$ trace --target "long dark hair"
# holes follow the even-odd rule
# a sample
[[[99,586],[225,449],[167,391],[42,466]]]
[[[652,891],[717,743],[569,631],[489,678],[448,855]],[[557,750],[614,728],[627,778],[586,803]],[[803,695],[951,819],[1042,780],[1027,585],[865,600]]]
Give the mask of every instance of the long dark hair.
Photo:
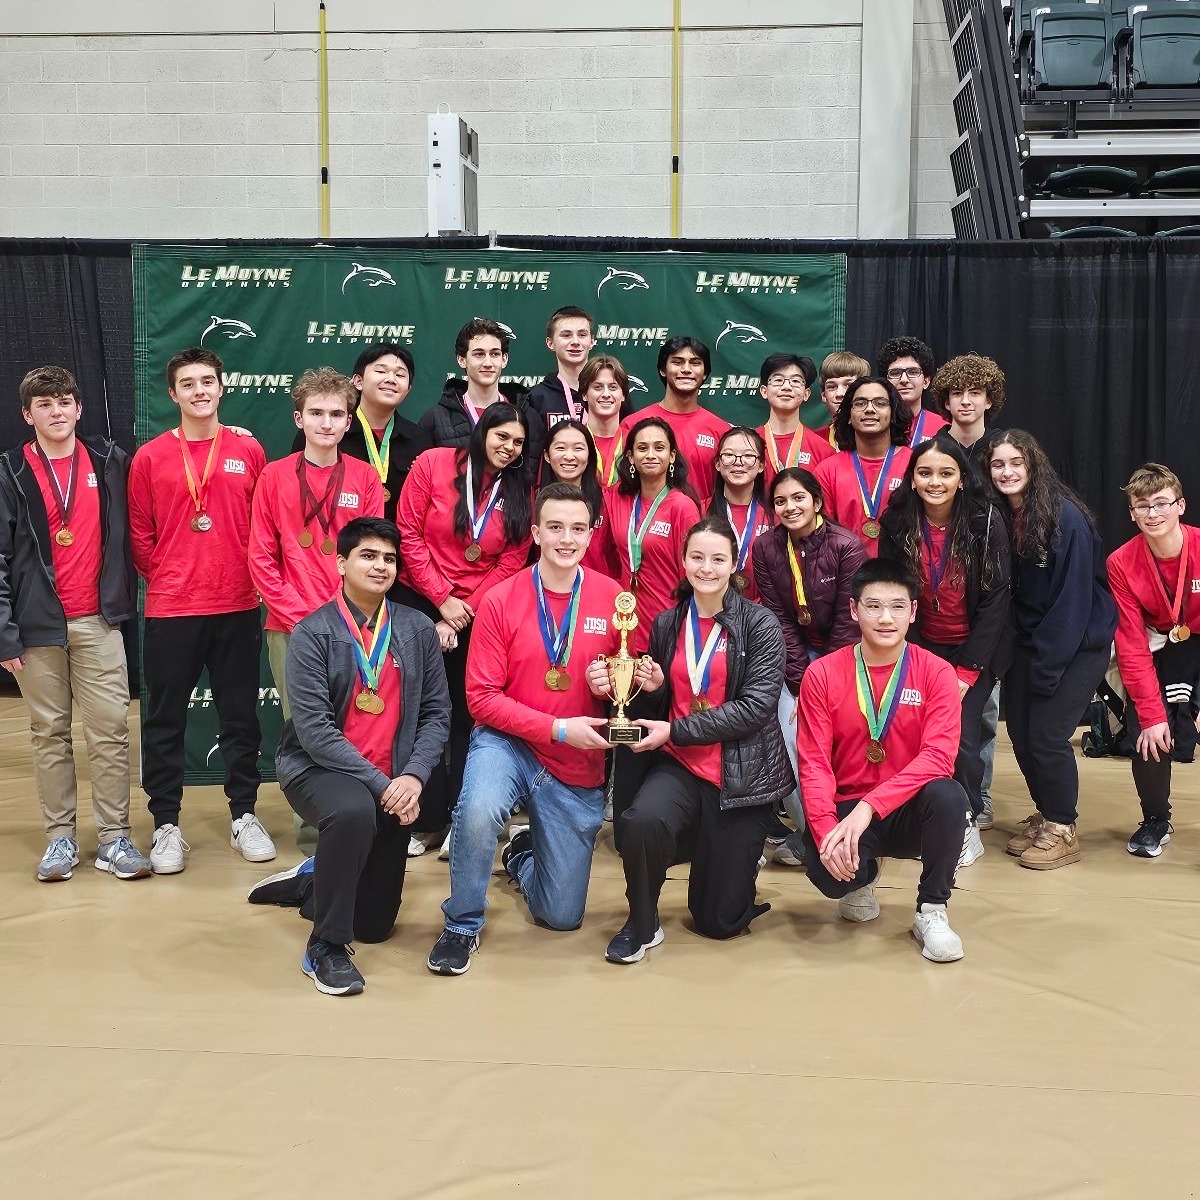
[[[796,466],[785,468],[778,472],[772,480],[768,502],[773,525],[775,523],[774,504],[776,491],[782,482],[793,482],[798,484],[813,498],[816,516],[828,523],[834,523],[830,515],[826,513],[826,505],[823,490],[818,480],[809,470]],[[778,522],[778,527],[782,528],[782,522]]]
[[[728,440],[737,435],[745,436],[754,447],[759,456],[760,462],[765,466],[766,443],[757,431],[748,427],[734,426],[724,432],[719,440],[716,451],[717,459]],[[726,517],[726,508],[725,481],[719,470],[714,471],[714,490],[707,514]],[[760,470],[753,482],[752,497],[757,500],[764,513],[768,523],[774,524],[773,515],[766,496],[765,470]],[[801,432],[798,428],[795,436],[801,436]]]
[[[710,514],[703,517],[689,529],[685,537],[683,551],[685,557],[692,538],[700,534],[711,533],[721,536],[730,543],[732,559],[736,566],[738,550],[737,537],[727,518],[718,515]],[[694,589],[688,580],[684,571],[680,581],[672,594],[678,602],[688,602],[694,594]],[[731,575],[728,589],[738,592]]]
[[[961,490],[954,498],[947,533],[950,543],[950,578],[959,572],[963,580],[978,572],[984,588],[990,586],[994,565],[987,553],[987,547],[978,543],[971,531],[971,516],[992,506],[978,476],[961,446],[944,431],[915,448],[900,485],[892,494],[887,507],[886,528],[898,545],[903,565],[919,579],[922,574],[921,556],[923,541],[924,504],[914,488],[915,473],[923,456],[936,451],[953,459],[960,472]]]
[[[501,425],[515,423],[522,427],[528,445],[528,425],[524,412],[507,402],[495,401],[484,409],[470,436],[467,446],[458,450],[455,457],[457,476],[455,481],[458,497],[455,505],[454,528],[458,536],[468,536],[470,530],[465,488],[466,464],[470,460],[474,483],[478,490],[485,474],[492,470],[485,451],[488,432]],[[500,498],[503,502],[505,541],[509,546],[524,542],[530,535],[530,492],[524,468],[524,447],[521,454],[501,472]]]
[[[588,449],[588,456],[584,472],[577,484],[592,511],[594,520],[602,513],[603,495],[598,479],[598,453],[593,437],[586,426],[580,421],[574,418],[568,418],[556,422],[547,435],[543,453],[546,460],[547,470],[552,473],[548,458],[548,452],[552,443],[562,430],[571,430],[583,435]]]
[[[679,452],[674,432],[668,423],[662,417],[648,417],[640,420],[631,429],[626,439],[618,470],[618,492],[623,495],[637,495],[640,490],[640,479],[632,458],[632,449],[640,433],[651,427],[661,429],[665,434],[670,452],[674,454],[674,461],[667,473],[667,487],[678,489],[694,501],[699,501],[690,483],[688,463]]]
[[[885,376],[867,376],[857,378],[850,384],[837,415],[832,422],[836,442],[839,450],[852,450],[856,448],[855,433],[850,420],[853,399],[860,388],[867,384],[878,384],[885,388],[890,401],[890,424],[891,444],[895,446],[906,446],[910,435],[912,418],[894,385]]]
[[[1014,552],[1022,558],[1046,559],[1052,548],[1060,526],[1063,501],[1071,501],[1092,527],[1096,528],[1095,518],[1082,498],[1061,479],[1038,441],[1028,432],[1018,429],[1008,429],[996,435],[989,445],[989,457],[998,445],[1009,444],[1019,451],[1025,460],[1028,482],[1023,494],[1019,520],[1012,520]],[[990,464],[987,464],[987,489],[997,506],[1011,518],[1011,510],[1007,499],[996,490],[991,480]]]

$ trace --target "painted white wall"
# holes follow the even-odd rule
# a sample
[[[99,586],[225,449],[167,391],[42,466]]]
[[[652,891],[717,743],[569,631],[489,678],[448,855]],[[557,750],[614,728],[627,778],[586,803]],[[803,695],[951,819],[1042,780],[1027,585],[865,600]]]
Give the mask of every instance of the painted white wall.
[[[223,238],[317,236],[317,60],[312,3],[149,4],[125,0],[106,4],[5,5],[5,29],[25,35],[0,37],[0,236]],[[332,234],[337,237],[411,237],[425,234],[425,114],[445,104],[475,126],[481,138],[480,227],[509,233],[667,236],[669,224],[671,5],[617,0],[605,6],[604,28],[551,29],[573,21],[541,0],[509,5],[462,3],[453,19],[432,10],[421,28],[389,33],[369,32],[403,5],[330,3]],[[694,237],[853,237],[860,233],[859,169],[862,90],[863,22],[880,0],[760,0],[755,4],[686,0],[684,19],[711,27],[684,30],[682,60],[682,234]],[[949,52],[938,0],[915,0],[912,153],[901,144],[881,166],[911,196],[908,229],[862,229],[863,236],[949,235],[944,124],[925,112],[948,107],[945,73]],[[473,30],[470,23],[497,9],[502,7],[505,29]],[[907,50],[888,39],[889,54]]]

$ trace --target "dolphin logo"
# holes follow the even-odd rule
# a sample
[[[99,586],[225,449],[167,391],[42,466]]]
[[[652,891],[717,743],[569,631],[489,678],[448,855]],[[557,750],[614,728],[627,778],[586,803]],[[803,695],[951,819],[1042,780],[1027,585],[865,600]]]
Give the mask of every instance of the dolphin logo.
[[[376,288],[383,285],[396,286],[396,282],[389,272],[380,268],[369,266],[365,266],[356,262],[352,262],[352,269],[344,279],[341,288],[342,294],[345,294],[347,284],[353,279],[361,278],[366,285],[372,288]]]
[[[511,342],[517,340],[517,335],[513,329],[505,323],[494,318],[486,318],[477,316],[472,319],[479,320],[491,320],[502,329]]]
[[[642,379],[634,375],[630,374],[626,377],[628,378],[630,392],[648,392],[648,389]]]
[[[202,346],[207,336],[215,331],[223,334],[231,341],[246,337],[255,338],[256,336],[252,328],[247,324],[239,320],[219,317],[214,315],[210,319],[210,323],[201,335],[200,342]]]
[[[621,290],[626,291],[637,289],[649,289],[649,285],[643,276],[636,272],[608,267],[607,273],[598,284],[596,293],[598,297],[602,288],[608,283],[615,281]]]
[[[719,346],[720,342],[726,335],[733,334],[741,344],[749,344],[755,342],[766,342],[767,338],[762,330],[752,325],[727,320],[724,328],[715,340],[714,349]]]

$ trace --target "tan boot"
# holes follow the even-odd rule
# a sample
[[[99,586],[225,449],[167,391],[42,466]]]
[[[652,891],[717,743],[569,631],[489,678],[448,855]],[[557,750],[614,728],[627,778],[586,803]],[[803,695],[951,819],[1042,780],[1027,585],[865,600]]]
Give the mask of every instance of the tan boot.
[[[1019,865],[1036,870],[1050,870],[1075,863],[1080,860],[1082,853],[1075,824],[1061,824],[1044,819],[1029,848],[1019,856]]]
[[[1031,847],[1044,819],[1040,812],[1035,812],[1020,823],[1018,827],[1018,833],[1006,844],[1006,853],[1018,857]]]

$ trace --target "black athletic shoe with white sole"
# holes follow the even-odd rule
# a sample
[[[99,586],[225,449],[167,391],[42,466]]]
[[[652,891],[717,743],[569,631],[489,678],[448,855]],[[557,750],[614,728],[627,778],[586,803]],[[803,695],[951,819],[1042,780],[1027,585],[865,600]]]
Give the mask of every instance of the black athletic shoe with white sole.
[[[359,994],[364,990],[365,982],[361,974],[350,960],[353,950],[349,946],[331,943],[320,939],[313,939],[308,945],[302,963],[302,971],[313,979],[316,989],[324,994],[337,996]]]
[[[629,921],[613,938],[608,945],[605,955],[607,961],[620,964],[631,964],[640,961],[645,955],[646,950],[659,946],[665,940],[662,928],[658,925],[650,941],[644,944],[640,941],[635,931],[633,922]]]
[[[477,935],[470,935],[444,930],[432,949],[427,960],[427,967],[431,972],[442,975],[462,975],[470,968],[470,956],[478,950],[479,940]]]
[[[1127,845],[1128,853],[1139,857],[1154,858],[1161,854],[1163,846],[1171,840],[1173,829],[1169,820],[1165,818],[1145,818],[1131,836]]]
[[[255,884],[248,894],[248,903],[260,905],[276,905],[290,907],[300,907],[313,885],[314,858],[310,857],[293,867],[266,877]]]

